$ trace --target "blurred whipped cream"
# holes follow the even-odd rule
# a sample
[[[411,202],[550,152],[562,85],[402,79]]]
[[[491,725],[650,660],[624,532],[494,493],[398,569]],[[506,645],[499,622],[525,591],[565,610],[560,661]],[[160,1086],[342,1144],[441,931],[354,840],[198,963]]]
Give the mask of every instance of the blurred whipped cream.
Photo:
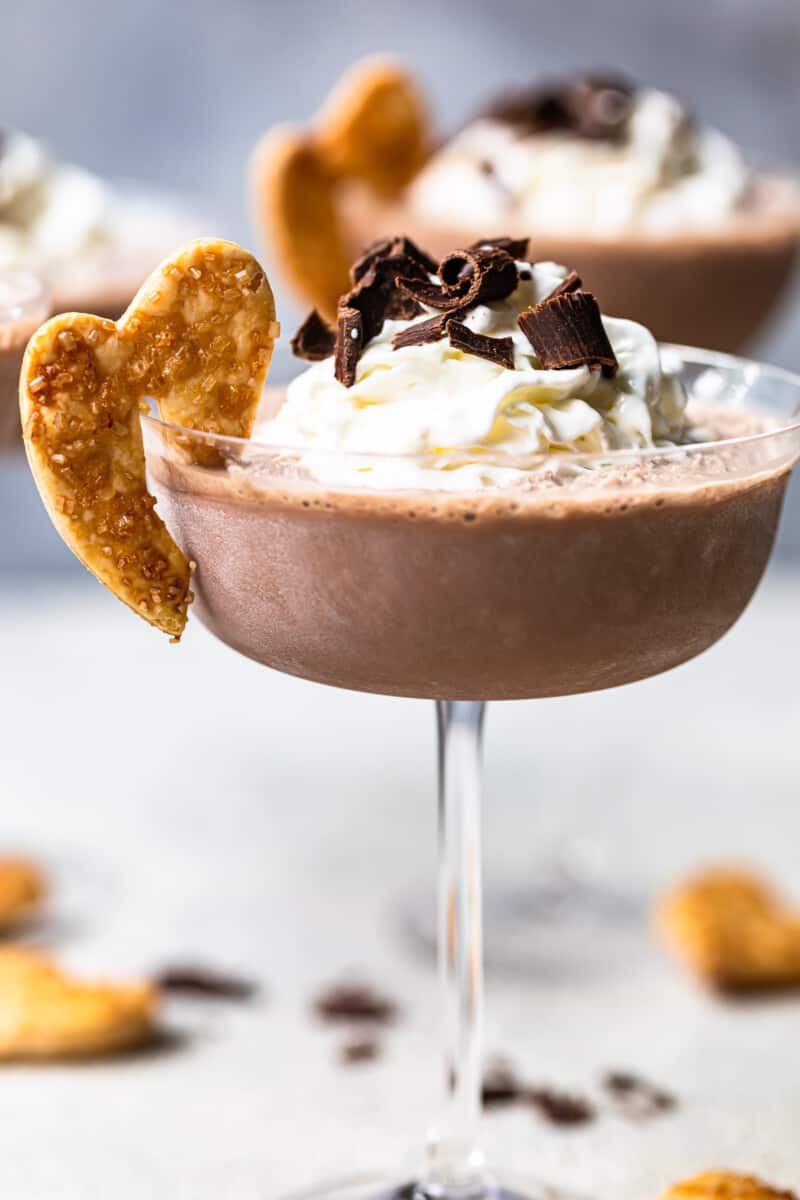
[[[570,129],[529,130],[490,115],[470,123],[431,158],[410,189],[410,204],[422,217],[435,223],[468,228],[513,227],[535,232],[608,235],[635,230],[653,234],[716,226],[734,214],[747,200],[752,175],[737,147],[717,130],[695,126],[677,98],[655,89],[632,91],[625,125],[620,138],[586,137]]]
[[[301,463],[320,481],[386,488],[428,487],[467,490],[513,483],[526,475],[519,467],[496,462],[504,456],[547,455],[551,464],[559,452],[600,452],[611,449],[648,448],[682,440],[686,397],[679,382],[661,370],[658,346],[647,329],[629,320],[602,319],[620,366],[613,379],[587,367],[551,370],[538,368],[532,347],[516,322],[521,311],[545,298],[568,272],[554,263],[517,263],[521,282],[507,299],[477,306],[462,319],[475,332],[514,339],[514,370],[458,350],[445,338],[425,345],[392,349],[393,335],[433,315],[432,308],[413,320],[389,320],[361,353],[354,386],[346,388],[335,379],[333,356],[311,365],[289,384],[285,401],[276,415],[260,424],[253,437],[278,446],[307,448]],[[373,460],[346,456],[371,454],[395,456]]]
[[[123,271],[133,265],[139,273],[169,249],[174,242],[186,236],[186,218],[169,203],[140,194],[122,194],[81,167],[54,162],[39,142],[23,132],[10,131],[0,135],[0,270],[22,267],[39,272],[57,287],[68,289],[73,281],[83,288],[100,271]],[[150,256],[141,262],[141,252]]]

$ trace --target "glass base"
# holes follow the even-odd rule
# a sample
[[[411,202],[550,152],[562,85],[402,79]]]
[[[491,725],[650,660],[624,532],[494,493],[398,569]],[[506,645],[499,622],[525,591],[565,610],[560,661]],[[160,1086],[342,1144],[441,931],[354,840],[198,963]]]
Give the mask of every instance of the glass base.
[[[354,1178],[331,1181],[318,1187],[284,1196],[281,1200],[586,1200],[555,1187],[534,1181],[530,1182],[493,1180],[477,1191],[473,1189],[467,1191],[445,1192],[439,1190],[428,1192],[423,1185],[412,1182],[398,1182],[390,1177],[378,1176],[359,1176]]]

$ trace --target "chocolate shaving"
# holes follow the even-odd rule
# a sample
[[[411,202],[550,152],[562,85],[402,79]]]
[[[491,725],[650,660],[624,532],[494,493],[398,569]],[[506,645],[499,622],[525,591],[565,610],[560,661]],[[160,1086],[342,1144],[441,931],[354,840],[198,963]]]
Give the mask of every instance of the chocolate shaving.
[[[508,252],[500,248],[489,247],[459,251],[448,255],[438,265],[437,274],[442,282],[438,285],[426,280],[400,277],[397,281],[401,289],[427,307],[453,312],[456,308],[468,308],[477,304],[505,298],[517,287],[518,279],[515,262]]]
[[[529,244],[529,238],[512,238],[505,236],[485,238],[470,245],[468,249],[472,251],[490,248],[502,249],[514,259],[521,260],[527,260]]]
[[[419,346],[432,343],[441,339],[445,334],[449,322],[453,321],[464,315],[464,310],[458,309],[453,312],[438,314],[424,321],[416,323],[394,335],[392,341],[393,350],[408,347]]]
[[[176,965],[164,968],[156,976],[154,981],[159,989],[168,992],[213,999],[247,1000],[253,997],[259,989],[254,982],[230,973],[217,971],[204,966],[184,965]]]
[[[577,291],[548,298],[523,312],[518,319],[518,323],[531,345],[543,369],[568,369],[586,365],[592,368],[602,368],[604,374],[614,375],[619,367],[602,322],[599,306],[594,296],[589,292]]]
[[[482,112],[481,116],[510,125],[522,136],[564,129],[579,137],[591,140],[622,141],[627,134],[635,91],[634,87],[622,77],[610,74],[590,74],[570,80],[559,80],[503,95]]]
[[[436,273],[436,262],[407,236],[400,236],[393,239],[379,239],[366,248],[362,255],[353,265],[350,270],[352,282],[356,284],[379,259],[402,257],[413,261],[429,274]]]
[[[321,1019],[330,1022],[341,1022],[387,1024],[393,1021],[397,1014],[397,1008],[394,1002],[366,985],[358,984],[337,984],[322,992],[314,1002],[314,1010]]]
[[[484,1108],[508,1106],[519,1101],[524,1097],[525,1089],[521,1082],[509,1064],[502,1059],[490,1065],[485,1074],[482,1083],[482,1103]]]
[[[379,1057],[380,1051],[380,1045],[377,1039],[370,1037],[353,1037],[342,1044],[339,1053],[339,1061],[345,1065],[353,1065],[373,1061]]]
[[[572,270],[548,295],[544,300],[550,300],[560,295],[567,294],[581,290],[583,286],[582,280],[576,271]]]
[[[514,370],[514,354],[513,339],[509,337],[494,337],[477,333],[461,322],[452,319],[447,322],[447,332],[451,346],[466,353],[486,359],[508,370]]]
[[[341,305],[338,312],[337,333],[335,351],[335,377],[344,386],[349,388],[355,383],[357,367],[364,340],[364,332],[362,315],[357,309]]]
[[[526,1089],[525,1100],[539,1111],[541,1115],[554,1124],[563,1125],[575,1125],[588,1123],[596,1117],[595,1109],[591,1102],[582,1097],[561,1092],[548,1088],[535,1087]]]
[[[665,1090],[630,1072],[614,1071],[606,1074],[603,1079],[603,1086],[615,1103],[620,1114],[632,1120],[644,1120],[673,1110],[677,1103],[675,1097]]]
[[[324,320],[316,309],[312,309],[291,340],[290,344],[292,352],[298,358],[312,362],[319,361],[331,356],[334,352],[336,341],[336,333]]]

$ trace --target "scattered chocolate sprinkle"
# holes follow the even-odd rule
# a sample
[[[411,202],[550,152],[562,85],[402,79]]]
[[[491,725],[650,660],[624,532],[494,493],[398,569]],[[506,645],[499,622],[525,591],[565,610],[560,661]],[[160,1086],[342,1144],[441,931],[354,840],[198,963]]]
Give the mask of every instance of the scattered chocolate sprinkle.
[[[541,1115],[552,1123],[562,1125],[576,1125],[588,1123],[594,1119],[596,1114],[594,1106],[585,1098],[567,1093],[559,1092],[549,1088],[526,1088],[524,1099],[539,1111]]]
[[[505,236],[484,238],[467,247],[471,251],[490,248],[505,250],[513,259],[523,260],[528,258],[529,238],[520,238],[516,239]]]
[[[365,1036],[357,1036],[345,1041],[340,1048],[339,1055],[340,1062],[345,1065],[353,1065],[373,1061],[379,1057],[380,1051],[380,1045],[377,1039]]]
[[[393,1021],[397,1014],[397,1007],[393,1001],[366,985],[360,984],[336,984],[321,993],[314,1002],[314,1011],[322,1019],[329,1022],[341,1022],[387,1024]]]
[[[440,340],[445,334],[448,323],[463,315],[463,310],[455,310],[455,312],[449,312],[436,315],[424,321],[418,322],[394,335],[392,341],[393,350],[411,346],[420,346]]]
[[[612,74],[588,74],[571,80],[559,80],[512,92],[500,97],[483,110],[481,116],[510,125],[522,136],[563,129],[585,139],[619,142],[626,136],[633,107],[634,87],[622,77]]]
[[[602,368],[605,375],[614,375],[619,366],[603,326],[599,307],[595,298],[590,292],[578,291],[553,296],[529,308],[519,316],[518,322],[544,369],[564,369],[586,365],[593,368]]]
[[[336,332],[325,322],[316,309],[313,309],[306,318],[292,338],[290,344],[292,352],[295,356],[306,361],[318,361],[329,357],[335,352]]]
[[[504,1060],[499,1060],[489,1066],[484,1076],[482,1086],[482,1103],[485,1108],[507,1106],[518,1102],[524,1098],[525,1090],[521,1082],[509,1064]]]
[[[647,1119],[673,1110],[677,1104],[675,1097],[665,1090],[630,1072],[614,1071],[606,1073],[602,1081],[603,1087],[613,1100],[622,1115],[634,1120]]]
[[[335,351],[335,377],[344,387],[350,387],[355,383],[357,366],[364,340],[364,332],[362,315],[357,309],[340,305],[338,313],[337,333]]]
[[[513,339],[509,337],[494,337],[477,333],[461,322],[451,319],[446,326],[451,346],[466,353],[486,359],[508,370],[514,370],[514,356]]]
[[[211,968],[187,964],[166,967],[157,974],[154,981],[158,988],[168,992],[215,999],[248,1000],[257,993],[258,987],[254,982],[228,972],[221,972]]]
[[[550,300],[560,295],[571,293],[582,289],[583,285],[582,280],[576,271],[572,270],[548,295],[545,299]]]

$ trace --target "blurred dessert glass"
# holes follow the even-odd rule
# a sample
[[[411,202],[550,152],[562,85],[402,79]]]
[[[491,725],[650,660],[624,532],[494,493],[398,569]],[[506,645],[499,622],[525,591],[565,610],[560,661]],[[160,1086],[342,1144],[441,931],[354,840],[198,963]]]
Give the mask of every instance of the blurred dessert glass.
[[[26,344],[34,331],[49,314],[51,307],[49,291],[33,271],[21,269],[0,269],[0,454],[14,447],[21,447],[18,395],[20,368]]]

